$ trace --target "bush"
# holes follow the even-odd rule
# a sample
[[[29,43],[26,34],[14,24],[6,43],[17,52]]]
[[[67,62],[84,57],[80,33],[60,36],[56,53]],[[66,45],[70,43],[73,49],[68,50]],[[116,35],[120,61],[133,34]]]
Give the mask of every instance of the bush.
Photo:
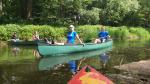
[[[12,24],[9,24],[5,25],[1,25],[0,28],[0,40],[7,40],[11,38],[11,34],[16,31],[18,36],[19,34],[19,38],[25,40],[31,40],[32,36],[35,31],[38,31],[40,36],[40,38],[45,38],[45,37],[53,39],[58,41],[62,41],[65,42],[66,40],[67,28],[65,27],[55,27],[47,25],[41,25],[43,26],[37,25],[18,25]],[[141,39],[146,39],[150,37],[150,33],[146,29],[139,27],[135,28],[133,27],[129,27],[129,28],[125,26],[118,27],[114,27],[106,26],[106,29],[109,33],[112,38],[117,39],[124,40],[129,38],[127,37],[139,37]],[[85,25],[83,26],[79,26],[75,28],[75,29],[79,35],[81,39],[85,42],[90,42],[99,36],[96,35],[98,35],[99,29],[99,25]]]
[[[79,29],[78,27],[77,31],[82,39],[83,39],[84,42],[90,42],[94,39],[92,38],[97,38],[98,31],[97,30],[98,26],[95,26],[86,25],[82,26],[79,26]]]
[[[140,27],[136,28],[132,27],[129,29],[130,32],[136,34],[139,38],[143,39],[141,38],[149,38],[150,33],[145,29]]]
[[[5,27],[5,28],[7,32],[7,38],[11,38],[12,33],[14,32],[19,33],[18,31],[21,27],[19,25],[13,24],[8,24],[3,26]]]
[[[7,31],[6,28],[3,27],[5,26],[0,26],[0,40],[7,40],[8,39],[7,35]]]

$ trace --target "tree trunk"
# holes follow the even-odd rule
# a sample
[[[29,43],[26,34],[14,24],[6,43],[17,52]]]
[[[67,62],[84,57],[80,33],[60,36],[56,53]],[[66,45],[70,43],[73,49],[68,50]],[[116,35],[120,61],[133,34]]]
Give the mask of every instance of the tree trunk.
[[[32,16],[32,0],[27,0],[27,10],[26,8],[27,14],[26,12],[27,16],[26,14],[27,19],[31,18]]]
[[[21,8],[21,9],[20,13],[21,11],[21,16],[24,20],[26,17],[26,0],[20,0]]]
[[[22,3],[21,7],[22,5],[21,10],[21,17],[25,19],[27,19],[31,18],[32,14],[32,0],[21,0],[21,5]]]
[[[59,17],[62,18],[63,18],[63,1],[61,0],[59,0]]]
[[[2,4],[2,0],[0,0],[0,16],[2,16],[2,10],[3,12],[2,8],[3,8]]]

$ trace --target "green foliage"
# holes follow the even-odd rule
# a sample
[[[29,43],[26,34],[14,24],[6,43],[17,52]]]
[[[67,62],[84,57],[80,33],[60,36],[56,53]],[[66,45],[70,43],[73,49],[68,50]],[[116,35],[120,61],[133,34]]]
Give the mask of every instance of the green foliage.
[[[111,35],[111,39],[112,37],[115,38],[116,32],[114,32],[118,30],[119,29],[115,27],[107,26],[106,29],[107,32],[108,30],[110,37]]]
[[[141,38],[149,38],[149,34],[150,34],[148,31],[143,28],[140,27],[136,28],[131,27],[129,30],[130,32],[136,34],[139,38],[143,39]]]
[[[83,26],[79,26],[79,29],[78,27],[77,31],[82,39],[83,39],[84,42],[90,42],[96,38],[97,38],[98,31],[97,30],[98,26],[95,26],[85,25]]]
[[[7,40],[8,36],[7,38],[7,32],[5,28],[3,27],[5,26],[0,26],[0,40]]]
[[[150,21],[150,4],[149,0],[139,0],[140,6],[141,4],[141,9],[138,14],[140,19],[140,23],[138,23],[142,26],[146,27],[150,27],[150,23],[149,25]]]
[[[36,24],[52,25],[57,26],[65,26],[69,24],[80,24],[84,25],[91,24],[98,24],[100,23],[104,25],[108,25],[119,26],[123,25],[134,26],[140,26],[149,27],[150,19],[150,5],[149,0],[3,0],[2,7],[2,12],[1,16],[0,23],[5,24],[11,23]],[[27,11],[29,11],[30,18],[26,18],[28,15]],[[27,6],[29,5],[33,5],[31,7]],[[29,10],[26,9],[31,9]]]
[[[137,0],[109,0],[107,4],[107,7],[106,8],[102,10],[101,17],[101,18],[105,17],[104,18],[103,20],[102,18],[102,23],[108,23],[114,25],[119,25],[120,21],[121,23],[123,19],[126,15],[127,14],[130,12],[135,12],[139,9],[139,5]]]
[[[92,10],[87,10],[81,9],[80,12],[81,18],[80,23],[84,24],[88,23],[89,24],[98,24],[99,22],[99,13],[100,9],[96,8],[92,8]]]
[[[20,28],[20,26],[15,24],[7,24],[3,27],[5,27],[7,32],[7,37],[10,38],[11,38],[11,37],[13,33],[13,32],[20,33],[18,31]]]
[[[57,27],[46,25],[41,25],[43,26],[37,25],[18,25],[12,24],[9,24],[5,25],[1,25],[0,28],[0,40],[8,40],[10,39],[13,32],[16,32],[19,37],[19,39],[27,40],[31,40],[32,38],[33,33],[36,31],[40,32],[39,33],[40,38],[42,39],[46,37],[47,38],[56,40],[60,42],[64,42],[66,41],[67,29],[66,27]],[[106,31],[108,31],[110,35],[113,39],[125,40],[129,38],[130,37],[139,37],[141,39],[146,39],[150,37],[150,33],[146,29],[139,27],[136,28],[134,27],[129,28],[125,26],[117,27],[106,26]],[[90,42],[94,40],[98,37],[97,35],[99,32],[99,25],[82,25],[84,26],[79,26],[76,28],[75,29],[79,35],[81,39],[85,42]]]
[[[124,40],[127,39],[127,38],[129,34],[129,33],[128,29],[124,26],[120,27],[116,27],[118,28],[114,31],[114,37],[120,40]]]
[[[50,27],[45,25],[41,26],[40,26],[39,30],[38,28],[41,38],[42,36],[42,38],[52,36],[52,33],[51,32],[53,31],[54,31],[51,27],[50,25]],[[49,31],[50,31],[51,31],[50,33]]]
[[[32,26],[28,25],[27,26],[23,26],[19,31],[19,38],[24,40],[28,40],[32,38]]]
[[[55,36],[56,40],[60,41],[61,42],[66,42],[65,35],[66,37],[65,33],[65,29],[63,28],[55,28],[56,34]]]

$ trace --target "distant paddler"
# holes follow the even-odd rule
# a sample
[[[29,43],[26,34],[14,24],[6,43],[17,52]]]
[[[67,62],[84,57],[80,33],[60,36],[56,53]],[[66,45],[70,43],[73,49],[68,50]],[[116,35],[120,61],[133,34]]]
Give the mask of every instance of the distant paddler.
[[[19,40],[19,38],[17,36],[16,32],[13,32],[12,36],[11,37],[11,41],[15,42]]]
[[[34,41],[40,40],[39,35],[37,31],[36,30],[33,34],[32,39]]]
[[[106,31],[104,26],[101,26],[100,30],[98,34],[98,38],[94,40],[96,41],[93,43],[102,43],[108,41],[108,40],[110,37],[109,33],[107,32],[109,31]]]

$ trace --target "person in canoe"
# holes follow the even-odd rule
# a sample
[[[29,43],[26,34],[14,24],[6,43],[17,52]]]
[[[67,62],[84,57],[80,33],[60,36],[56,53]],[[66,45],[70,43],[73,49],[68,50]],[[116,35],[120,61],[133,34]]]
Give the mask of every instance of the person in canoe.
[[[37,31],[36,31],[33,33],[32,40],[36,41],[34,40],[40,40],[39,35]]]
[[[83,46],[84,44],[80,39],[77,33],[74,29],[75,27],[72,25],[70,25],[68,29],[69,29],[68,33],[67,34],[67,40],[66,44],[72,45],[75,44],[75,43],[76,37]],[[60,43],[53,40],[53,42],[50,41],[46,38],[44,39],[47,44],[53,44],[60,45],[64,45],[66,43]]]
[[[14,41],[15,42],[19,40],[17,36],[16,32],[13,32],[12,36],[11,37],[11,41]]]
[[[48,38],[44,38],[45,43],[48,44],[52,44],[51,41],[48,40]]]
[[[110,37],[108,31],[106,31],[104,26],[102,26],[99,33],[98,34],[98,38],[97,40],[96,38],[94,43],[102,43],[107,41]]]
[[[67,34],[67,44],[75,44],[76,37],[78,39],[80,43],[84,45],[84,44],[79,37],[79,36],[75,30],[73,29],[76,28],[72,25],[70,25],[69,28],[69,32]]]
[[[55,43],[53,39],[49,40],[48,38],[44,38],[44,41],[48,44],[56,44],[56,41]]]
[[[54,41],[54,39],[49,40],[48,38],[44,38],[45,43],[51,45],[51,44],[56,45],[64,45],[64,42],[60,42]]]

